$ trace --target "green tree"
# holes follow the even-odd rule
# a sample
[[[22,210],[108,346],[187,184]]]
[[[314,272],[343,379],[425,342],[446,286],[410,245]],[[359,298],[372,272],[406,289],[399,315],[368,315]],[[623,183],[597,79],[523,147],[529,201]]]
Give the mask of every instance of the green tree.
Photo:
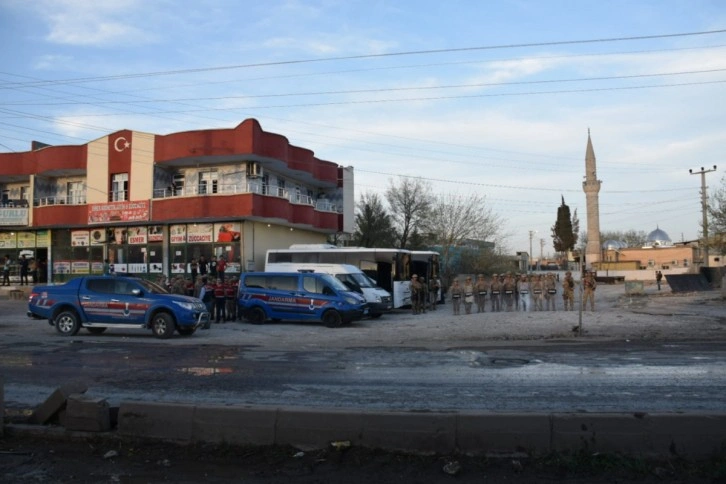
[[[572,216],[569,208],[562,195],[562,201],[557,211],[557,217],[555,225],[551,228],[553,244],[554,249],[558,252],[565,253],[574,249],[577,243],[579,228],[579,221],[576,210]]]
[[[356,206],[355,225],[355,231],[352,238],[352,244],[356,246],[365,247],[391,247],[395,239],[395,233],[390,216],[383,205],[381,198],[376,193],[363,193],[359,201]]]

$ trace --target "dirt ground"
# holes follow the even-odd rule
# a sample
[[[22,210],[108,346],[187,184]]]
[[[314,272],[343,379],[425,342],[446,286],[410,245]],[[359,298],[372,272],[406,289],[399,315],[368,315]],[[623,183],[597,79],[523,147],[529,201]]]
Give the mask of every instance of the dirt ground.
[[[488,483],[518,482],[527,483],[703,483],[726,482],[726,449],[720,459],[695,463],[673,458],[654,461],[611,455],[590,454],[529,456],[524,454],[479,456],[448,455],[420,456],[358,448],[326,449],[307,451],[286,447],[179,446],[167,443],[120,440],[117,436],[94,437],[82,434],[72,439],[30,434],[6,428],[5,436],[0,439],[0,482],[15,483],[197,483],[201,482],[288,483]],[[710,339],[722,341],[726,339],[726,303],[719,292],[677,294],[647,286],[645,296],[626,296],[621,286],[598,286],[596,311],[582,313],[583,332],[580,336],[572,330],[581,320],[578,312],[563,312],[560,298],[557,312],[504,312],[453,316],[449,304],[417,316],[404,311],[377,320],[358,323],[349,328],[331,329],[320,326],[299,326],[283,334],[303,346],[367,345],[446,347],[517,340],[526,343],[555,338],[664,340]],[[238,332],[243,332],[245,344],[285,344],[274,324],[254,326],[238,322],[215,326],[204,334],[205,343],[228,340]],[[175,344],[194,344],[190,339],[175,338]]]

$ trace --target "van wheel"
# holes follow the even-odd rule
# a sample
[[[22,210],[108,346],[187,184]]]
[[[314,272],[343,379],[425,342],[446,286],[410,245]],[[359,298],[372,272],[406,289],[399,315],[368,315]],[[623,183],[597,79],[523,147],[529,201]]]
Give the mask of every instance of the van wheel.
[[[323,322],[327,327],[334,328],[340,327],[343,323],[342,318],[339,312],[335,310],[331,309],[326,312],[323,317]]]
[[[152,318],[151,327],[152,331],[155,336],[161,339],[166,339],[171,338],[175,330],[175,325],[171,316],[167,313],[163,312],[159,312]]]
[[[262,324],[266,321],[267,317],[265,311],[260,307],[254,307],[248,311],[245,317],[247,321],[253,324]]]

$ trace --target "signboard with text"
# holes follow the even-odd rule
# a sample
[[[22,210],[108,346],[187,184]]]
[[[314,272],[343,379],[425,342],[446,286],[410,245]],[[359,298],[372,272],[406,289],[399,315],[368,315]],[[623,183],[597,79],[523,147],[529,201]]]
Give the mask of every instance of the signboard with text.
[[[150,204],[148,200],[142,200],[140,201],[123,201],[107,203],[93,204],[88,204],[88,224],[97,224],[113,222],[126,222],[149,221]]]

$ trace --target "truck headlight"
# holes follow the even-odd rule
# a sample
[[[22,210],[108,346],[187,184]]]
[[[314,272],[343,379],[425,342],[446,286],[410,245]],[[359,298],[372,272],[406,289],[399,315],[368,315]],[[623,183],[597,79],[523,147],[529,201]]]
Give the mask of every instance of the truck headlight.
[[[194,308],[194,303],[189,302],[177,301],[173,301],[174,303],[175,304],[183,308],[188,311],[192,311]]]

